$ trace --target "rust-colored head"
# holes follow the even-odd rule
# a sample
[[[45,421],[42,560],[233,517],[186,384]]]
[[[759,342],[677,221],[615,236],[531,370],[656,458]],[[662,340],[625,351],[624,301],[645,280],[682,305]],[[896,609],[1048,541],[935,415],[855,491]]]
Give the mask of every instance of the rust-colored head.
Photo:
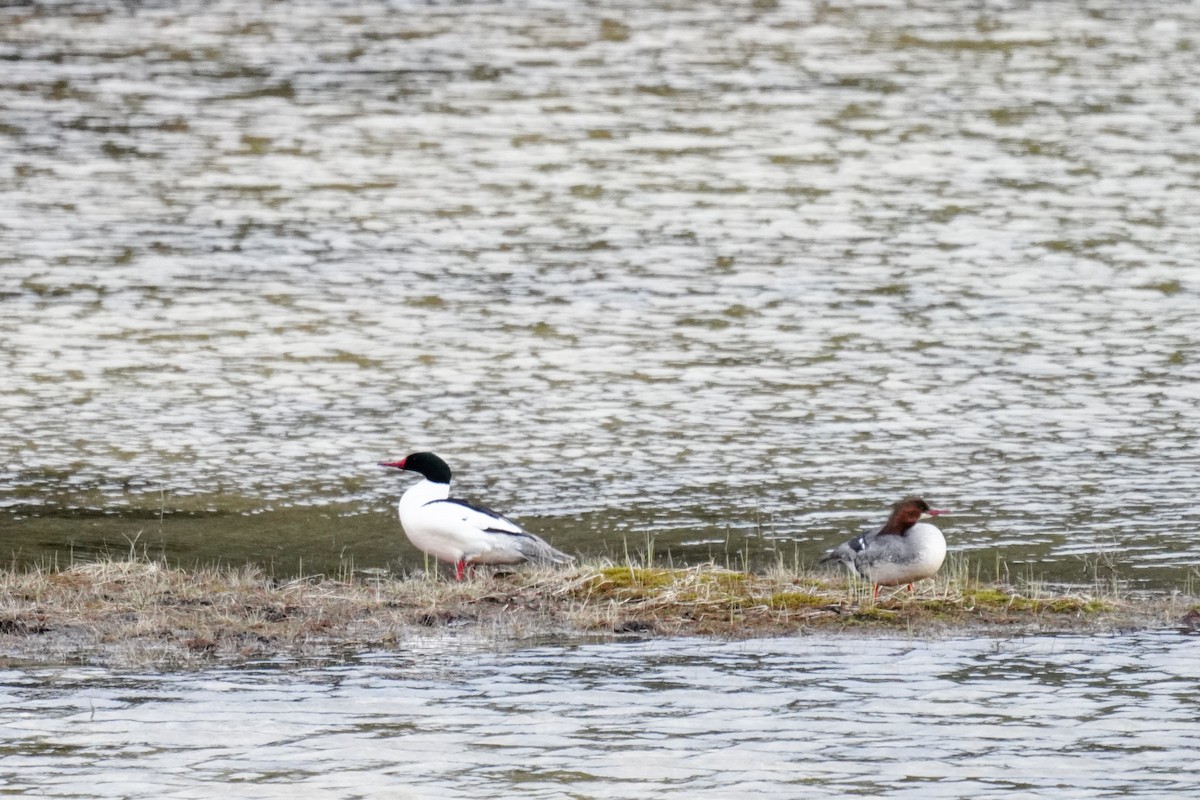
[[[945,510],[931,508],[928,503],[918,496],[910,496],[894,504],[891,515],[880,533],[901,535],[925,516],[933,517],[945,513]]]

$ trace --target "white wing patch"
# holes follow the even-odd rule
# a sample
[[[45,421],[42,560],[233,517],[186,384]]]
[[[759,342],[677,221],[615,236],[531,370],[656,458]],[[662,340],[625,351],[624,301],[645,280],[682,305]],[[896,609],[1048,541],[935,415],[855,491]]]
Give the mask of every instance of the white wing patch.
[[[459,499],[432,500],[423,507],[439,506],[438,511],[452,514],[462,522],[482,531],[516,535],[529,535],[519,524],[487,508],[474,505]]]

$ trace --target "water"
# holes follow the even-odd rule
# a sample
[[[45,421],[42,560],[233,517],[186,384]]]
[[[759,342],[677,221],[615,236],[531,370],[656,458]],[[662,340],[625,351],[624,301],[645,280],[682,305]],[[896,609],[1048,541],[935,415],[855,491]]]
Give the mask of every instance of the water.
[[[1174,634],[1140,634],[1112,637],[918,640],[793,638],[731,643],[670,640],[493,650],[455,641],[413,642],[410,652],[368,655],[321,667],[274,664],[182,674],[126,674],[86,668],[6,668],[0,672],[0,778],[6,791],[48,797],[210,797],[227,791],[239,797],[589,797],[871,796],[945,798],[1013,797],[1186,797],[1200,791],[1200,716],[1194,687],[1200,676],[1200,640]]]
[[[857,2],[570,3],[269,3],[241,0],[187,5],[147,2],[6,4],[0,12],[0,519],[7,557],[60,562],[135,549],[187,563],[260,561],[282,572],[417,565],[389,509],[405,484],[373,463],[428,448],[456,468],[458,491],[508,512],[571,552],[621,555],[627,546],[691,560],[804,560],[881,519],[889,502],[914,491],[957,512],[944,521],[953,548],[1019,573],[1088,582],[1101,554],[1138,586],[1180,587],[1200,565],[1194,478],[1200,458],[1196,426],[1200,208],[1196,4]]]

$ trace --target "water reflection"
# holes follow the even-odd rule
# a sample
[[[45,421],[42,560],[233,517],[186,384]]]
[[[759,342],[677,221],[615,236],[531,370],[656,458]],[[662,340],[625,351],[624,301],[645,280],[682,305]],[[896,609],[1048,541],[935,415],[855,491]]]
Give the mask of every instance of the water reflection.
[[[347,797],[401,791],[414,796],[492,797],[517,791],[538,796],[728,796],[749,791],[774,797],[878,794],[956,798],[1011,796],[1012,791],[1143,797],[1186,796],[1200,788],[1200,770],[1191,756],[1200,739],[1193,688],[1200,672],[1196,637],[1139,634],[1109,638],[1043,637],[1001,640],[783,639],[728,643],[677,641],[492,649],[457,640],[413,641],[408,653],[370,655],[316,668],[280,665],[151,676],[97,670],[9,668],[0,673],[4,780],[11,789],[47,796],[95,795],[96,787],[128,797],[199,796],[231,788],[257,796]]]
[[[763,529],[761,556],[798,547],[805,558],[872,521],[892,499],[917,490],[958,511],[951,535],[957,546],[1077,578],[1078,555],[1108,548],[1132,576],[1178,586],[1200,558],[1192,477],[1200,443],[1195,430],[1197,205],[1188,191],[1200,143],[1188,101],[1200,91],[1189,34],[1200,23],[1194,3],[1160,2],[1151,16],[1118,1],[986,8],[916,0],[888,10],[835,3],[618,4],[601,13],[589,6],[404,5],[358,0],[335,7],[224,1],[182,11],[167,4],[82,2],[0,8],[0,140],[12,168],[0,174],[0,360],[6,376],[0,403],[0,512],[13,549],[34,556],[99,534],[71,514],[128,514],[110,547],[161,511],[169,546],[186,537],[217,543],[204,555],[283,548],[280,518],[230,516],[256,509],[351,507],[380,518],[399,488],[370,465],[415,449],[438,449],[459,468],[462,490],[557,533],[556,544],[591,553],[652,532],[685,556],[704,556],[684,543]],[[356,560],[414,559],[379,545]],[[204,531],[175,523],[212,512]],[[329,565],[324,547],[308,547],[305,557]]]

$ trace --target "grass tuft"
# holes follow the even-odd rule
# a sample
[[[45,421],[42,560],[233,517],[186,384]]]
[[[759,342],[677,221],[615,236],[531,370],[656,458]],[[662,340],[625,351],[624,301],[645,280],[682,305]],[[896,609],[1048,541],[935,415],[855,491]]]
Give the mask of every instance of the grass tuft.
[[[398,578],[376,570],[277,581],[256,567],[179,569],[149,558],[131,545],[129,557],[71,566],[0,570],[0,656],[53,662],[78,661],[176,666],[267,657],[324,658],[349,651],[400,647],[413,637],[448,634],[512,639],[597,635],[696,635],[734,638],[849,629],[915,633],[1075,630],[1094,631],[1185,624],[1200,618],[1200,601],[1187,593],[1138,597],[1122,592],[1106,574],[1090,589],[1057,594],[1029,579],[1020,587],[1003,582],[982,583],[965,559],[953,559],[937,578],[922,582],[912,594],[902,587],[885,587],[876,601],[871,585],[780,563],[760,574],[714,565],[656,567],[649,553],[635,563],[590,562],[570,569],[534,568],[481,573],[461,583],[438,578],[435,567],[414,577]]]

